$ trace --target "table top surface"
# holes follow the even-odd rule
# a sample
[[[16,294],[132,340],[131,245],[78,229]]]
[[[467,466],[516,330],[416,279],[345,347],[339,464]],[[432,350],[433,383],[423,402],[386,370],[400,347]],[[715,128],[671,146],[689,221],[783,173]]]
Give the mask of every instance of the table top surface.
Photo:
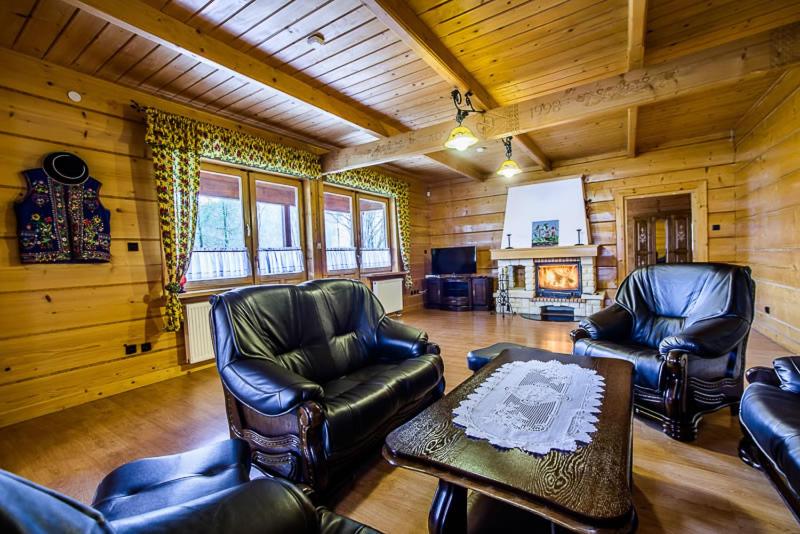
[[[495,359],[444,397],[390,434],[386,439],[384,455],[390,463],[426,473],[541,514],[552,511],[556,514],[574,515],[584,521],[606,523],[625,520],[633,513],[631,490],[632,363],[619,359],[578,357],[531,348],[506,349]],[[576,452],[551,451],[545,455],[533,455],[519,449],[500,449],[486,441],[467,437],[463,429],[452,424],[452,412],[479,384],[501,365],[513,361],[527,361],[533,359],[544,361],[556,360],[596,370],[605,380],[605,387],[597,429],[590,444],[580,444]]]

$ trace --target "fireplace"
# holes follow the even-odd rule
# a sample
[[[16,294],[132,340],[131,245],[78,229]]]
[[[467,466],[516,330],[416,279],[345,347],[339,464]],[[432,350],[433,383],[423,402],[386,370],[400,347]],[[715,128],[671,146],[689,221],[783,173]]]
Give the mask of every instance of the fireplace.
[[[559,259],[555,260],[538,260],[534,261],[535,290],[537,297],[564,298],[578,298],[582,295],[581,264],[579,260],[570,260]]]

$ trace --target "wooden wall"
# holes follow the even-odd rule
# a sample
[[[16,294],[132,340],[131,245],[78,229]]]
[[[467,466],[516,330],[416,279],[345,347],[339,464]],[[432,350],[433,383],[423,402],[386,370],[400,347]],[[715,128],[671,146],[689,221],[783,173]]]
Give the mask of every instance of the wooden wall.
[[[742,167],[735,175],[736,225],[736,258],[738,262],[752,266],[757,288],[755,328],[795,353],[800,352],[800,92],[796,78],[789,95],[781,102],[774,102],[774,110],[737,142],[737,157],[742,163]],[[772,95],[781,92],[778,86]]]
[[[164,307],[162,269],[157,212],[150,157],[144,142],[144,124],[141,115],[130,108],[131,99],[236,129],[238,124],[7,51],[0,49],[0,147],[0,202],[4,206],[0,233],[0,427],[175,376],[192,370],[183,364],[183,333],[162,332]],[[101,201],[111,212],[112,238],[112,261],[104,265],[21,265],[18,256],[15,218],[11,203],[24,194],[24,180],[20,170],[39,167],[44,153],[63,149],[79,154],[89,165],[93,176],[102,182]],[[419,283],[424,273],[424,253],[427,246],[427,208],[422,185],[413,181],[411,199],[414,239],[412,272]],[[152,342],[152,351],[125,357],[123,344]],[[65,96],[71,88],[83,93],[83,101],[75,104]],[[408,306],[421,305],[420,295],[409,296]],[[140,244],[137,253],[126,250],[129,241]],[[265,132],[244,127],[240,129],[267,136]]]
[[[431,214],[430,237],[432,247],[474,244],[478,246],[478,268],[483,273],[492,272],[495,268],[489,258],[489,249],[500,247],[508,187],[536,181],[584,174],[592,243],[601,245],[598,272],[598,286],[614,294],[618,278],[614,192],[625,189],[700,181],[707,181],[708,192],[709,258],[713,261],[734,261],[734,190],[733,145],[728,139],[645,153],[633,159],[621,157],[560,166],[549,172],[524,173],[513,182],[495,177],[483,183],[455,183],[431,188],[430,205]],[[719,230],[712,230],[713,225],[720,225]]]

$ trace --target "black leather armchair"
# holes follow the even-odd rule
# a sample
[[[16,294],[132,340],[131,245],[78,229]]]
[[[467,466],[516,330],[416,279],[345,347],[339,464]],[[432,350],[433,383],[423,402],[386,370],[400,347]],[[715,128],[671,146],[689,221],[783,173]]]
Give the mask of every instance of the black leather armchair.
[[[740,445],[740,457],[751,466],[764,470],[795,516],[800,522],[800,356],[777,358],[773,363],[773,368],[755,367],[747,371],[748,386],[741,400],[740,421],[744,437]]]
[[[160,533],[215,534],[219,533],[256,534],[312,533],[369,534],[377,531],[323,508],[316,508],[301,489],[284,480],[263,478],[249,481],[249,448],[242,440],[231,440],[186,453],[140,460],[124,465],[108,475],[99,486],[92,506],[87,506],[64,495],[7,472],[0,470],[0,532],[11,534],[112,533],[129,534]]]
[[[725,264],[693,263],[647,266],[632,272],[620,285],[615,304],[581,321],[572,334],[574,355],[624,358],[635,364],[634,403],[636,412],[660,421],[666,434],[678,440],[695,439],[699,422],[703,415],[726,406],[735,412],[742,394],[746,344],[753,315],[755,286],[749,268]]]
[[[364,452],[377,449],[389,431],[441,397],[444,389],[443,365],[438,346],[429,342],[426,333],[387,317],[376,297],[361,282],[330,279],[310,281],[299,285],[256,286],[236,289],[212,298],[211,320],[218,369],[221,374],[231,435],[247,440],[252,447],[254,464],[264,471],[310,485],[321,493],[351,473],[353,467],[362,462]]]

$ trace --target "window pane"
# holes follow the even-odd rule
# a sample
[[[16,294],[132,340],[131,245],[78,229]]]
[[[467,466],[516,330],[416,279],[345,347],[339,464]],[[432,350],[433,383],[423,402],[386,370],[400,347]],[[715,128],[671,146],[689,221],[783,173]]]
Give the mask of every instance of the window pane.
[[[256,204],[258,231],[258,270],[261,275],[304,272],[304,257],[301,244],[298,202],[298,187],[256,180]]]
[[[324,209],[327,270],[351,270],[356,268],[356,256],[354,242],[352,197],[326,192],[324,196]]]
[[[189,268],[186,276],[188,281],[208,280],[245,277],[250,275],[250,263],[245,243],[245,237],[240,177],[207,171],[201,171],[197,226],[193,251]]]
[[[391,253],[388,245],[387,226],[387,216],[386,203],[362,198],[359,200],[362,268],[371,269],[384,267],[391,268]]]

